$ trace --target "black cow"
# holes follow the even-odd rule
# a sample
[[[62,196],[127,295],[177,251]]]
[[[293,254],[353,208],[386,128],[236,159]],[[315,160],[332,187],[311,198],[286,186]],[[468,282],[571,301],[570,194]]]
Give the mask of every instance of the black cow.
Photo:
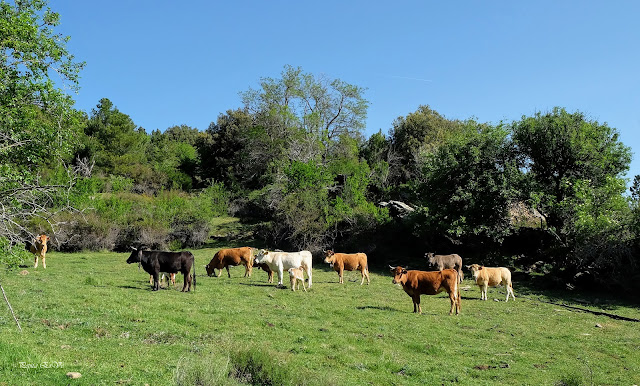
[[[153,291],[159,290],[159,276],[161,272],[174,273],[181,272],[184,277],[184,285],[182,291],[190,291],[192,282],[195,291],[196,283],[196,277],[195,272],[194,257],[192,253],[188,251],[177,252],[155,251],[145,251],[133,248],[133,250],[126,262],[129,264],[134,263],[140,263],[146,272],[153,276]],[[189,274],[193,266],[193,278]]]

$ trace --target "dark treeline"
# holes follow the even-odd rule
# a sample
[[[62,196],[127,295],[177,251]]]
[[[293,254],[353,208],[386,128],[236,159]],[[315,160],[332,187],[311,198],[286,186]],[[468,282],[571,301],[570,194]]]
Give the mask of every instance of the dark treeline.
[[[205,131],[182,125],[148,133],[108,99],[101,99],[90,114],[73,110],[73,100],[48,82],[47,66],[54,66],[74,86],[82,64],[76,63],[52,29],[58,18],[45,12],[43,24],[20,25],[20,13],[34,14],[42,8],[42,2],[33,1],[15,7],[2,2],[3,16],[16,30],[4,31],[16,39],[2,42],[0,105],[0,186],[2,210],[0,237],[1,260],[11,267],[21,258],[16,247],[37,232],[52,233],[55,246],[61,250],[123,250],[132,245],[175,249],[201,246],[210,239],[217,217],[237,216],[263,245],[287,249],[366,251],[374,264],[406,257],[421,257],[425,252],[456,253],[483,263],[499,263],[527,267],[535,263],[572,282],[595,282],[618,287],[638,283],[638,259],[640,178],[636,177],[629,197],[624,176],[631,159],[631,150],[619,141],[617,129],[587,118],[584,113],[557,108],[515,121],[496,124],[447,118],[426,105],[397,118],[389,130],[364,137],[365,120],[369,106],[361,87],[307,73],[287,65],[278,78],[262,78],[259,87],[242,93],[243,106],[221,113]],[[48,43],[39,45],[18,44],[39,39]]]

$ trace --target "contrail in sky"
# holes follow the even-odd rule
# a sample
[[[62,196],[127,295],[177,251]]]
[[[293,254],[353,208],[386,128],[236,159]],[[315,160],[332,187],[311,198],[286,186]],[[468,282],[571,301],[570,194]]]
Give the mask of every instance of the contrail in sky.
[[[428,79],[416,78],[412,77],[398,76],[393,75],[390,77],[394,78],[401,79],[413,80],[425,82],[432,82],[432,80]]]

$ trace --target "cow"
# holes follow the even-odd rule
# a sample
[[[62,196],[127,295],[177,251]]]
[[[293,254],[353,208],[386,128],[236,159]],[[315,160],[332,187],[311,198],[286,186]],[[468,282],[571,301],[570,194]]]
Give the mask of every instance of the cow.
[[[429,252],[424,255],[428,260],[429,263],[439,271],[446,269],[454,269],[458,271],[458,277],[460,284],[463,280],[462,259],[458,254],[441,255],[436,255],[431,252]]]
[[[310,251],[288,252],[274,252],[261,249],[255,257],[255,262],[259,264],[263,263],[267,264],[270,269],[278,273],[278,287],[283,287],[283,272],[288,269],[301,267],[306,271],[308,278],[308,287],[311,288],[312,284],[312,255]]]
[[[487,300],[487,291],[489,286],[494,287],[501,284],[505,285],[507,290],[506,301],[509,299],[509,293],[515,301],[515,297],[511,280],[511,274],[510,270],[504,267],[485,267],[477,264],[473,264],[465,267],[470,270],[475,281],[481,290],[481,300]]]
[[[184,284],[181,292],[190,291],[193,282],[194,291],[196,286],[195,261],[193,254],[188,251],[177,252],[157,251],[145,251],[133,248],[133,250],[126,262],[129,264],[134,263],[139,263],[147,273],[153,276],[153,285],[152,290],[156,292],[159,288],[159,280],[161,272],[173,273],[180,272],[184,275]],[[193,267],[193,276],[189,275]]]
[[[45,255],[47,251],[47,243],[51,238],[45,234],[42,234],[34,238],[35,239],[33,243],[27,241],[25,244],[25,249],[29,251],[34,255],[35,259],[34,264],[34,268],[38,268],[38,256],[40,256],[42,263],[43,268],[46,269]]]
[[[452,269],[447,269],[440,271],[428,271],[408,270],[399,266],[395,267],[389,266],[393,275],[392,284],[401,285],[405,292],[412,298],[414,307],[414,312],[422,313],[420,302],[420,297],[422,294],[429,295],[435,295],[445,290],[449,295],[451,304],[450,315],[456,310],[456,316],[461,312],[461,303],[460,290],[458,284],[458,275],[456,270]]]
[[[222,269],[226,267],[229,279],[230,277],[229,266],[245,265],[245,273],[244,277],[251,276],[253,264],[253,249],[249,247],[238,248],[222,249],[217,252],[212,259],[209,264],[205,266],[208,276],[215,275],[215,269],[218,269],[219,271],[216,277],[220,277],[222,273]]]
[[[325,253],[325,257],[324,262],[329,264],[339,275],[339,284],[344,284],[343,278],[344,270],[351,271],[356,270],[360,270],[362,278],[361,285],[363,285],[366,276],[368,286],[370,282],[369,274],[368,270],[367,255],[364,253],[347,254],[343,253],[336,253],[331,250],[327,250]]]
[[[274,274],[273,272],[266,263],[255,263],[254,261],[253,267],[262,269],[263,271],[267,272],[268,276],[268,283],[273,283],[273,278]]]
[[[167,279],[167,286],[170,282],[175,288],[175,275],[177,274],[173,273],[161,272],[160,285],[162,285],[163,280],[164,282],[165,276]],[[151,285],[152,283],[153,285],[153,275],[150,275],[149,281]]]
[[[297,282],[300,281],[302,284],[304,291],[306,292],[305,284],[304,273],[303,269],[300,267],[298,268],[289,268],[288,271],[290,277],[291,287],[292,291],[295,291]]]

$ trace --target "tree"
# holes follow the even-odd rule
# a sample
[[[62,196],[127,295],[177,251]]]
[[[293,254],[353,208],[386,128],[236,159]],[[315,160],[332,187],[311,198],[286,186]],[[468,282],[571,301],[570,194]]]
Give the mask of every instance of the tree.
[[[72,152],[78,132],[78,122],[83,116],[72,109],[74,101],[64,90],[75,91],[78,86],[78,75],[84,64],[76,61],[65,47],[69,38],[55,33],[54,29],[59,23],[59,15],[48,8],[44,0],[23,0],[11,4],[2,0],[0,4],[0,208],[0,237],[18,244],[30,231],[24,227],[25,221],[34,217],[41,217],[46,223],[51,219],[52,203],[59,201],[52,197],[64,191],[62,182],[43,186],[38,177],[38,169],[49,163],[65,164]],[[69,176],[74,174],[69,168]]]
[[[117,107],[107,98],[102,98],[93,110],[84,130],[85,135],[84,148],[77,154],[81,158],[94,159],[97,170],[106,175],[116,174],[132,178],[142,185],[153,179],[151,167],[147,164],[146,149],[149,139],[143,128],[138,128],[129,116],[119,111]]]
[[[585,196],[585,190],[596,191],[605,187],[619,186],[617,195],[624,193],[624,184],[613,183],[611,179],[619,179],[629,166],[631,158],[631,150],[619,141],[619,136],[616,130],[596,121],[589,121],[582,112],[569,113],[564,109],[556,107],[550,112],[544,114],[539,112],[532,117],[524,117],[519,121],[512,124],[513,138],[524,167],[527,185],[524,189],[524,198],[544,216],[547,224],[565,243],[576,237],[574,224],[580,203],[580,196]]]
[[[457,238],[463,236],[480,236],[486,240],[499,241],[509,232],[509,205],[517,195],[518,180],[521,174],[519,170],[512,143],[509,138],[509,130],[502,126],[494,126],[467,121],[464,127],[464,131],[439,146],[435,152],[429,154],[423,166],[424,183],[418,187],[420,201],[427,210],[426,225],[430,232],[436,231]]]
[[[395,184],[402,184],[414,179],[419,178],[420,172],[421,157],[436,150],[438,146],[446,142],[448,138],[457,134],[462,130],[462,122],[448,119],[426,105],[420,105],[418,110],[403,117],[398,117],[394,122],[390,135],[393,149],[399,156],[401,161],[397,166],[397,170],[392,171],[392,175],[396,176]]]
[[[203,135],[199,136],[196,145],[200,162],[199,176],[203,181],[212,180],[224,183],[226,187],[249,188],[256,188],[260,175],[259,170],[264,170],[264,164],[257,169],[248,167],[247,153],[250,133],[253,127],[254,118],[245,110],[237,110],[229,110],[224,114],[219,115],[216,123],[211,123]]]
[[[297,247],[322,247],[342,231],[353,230],[371,218],[378,219],[379,211],[367,202],[366,197],[370,171],[366,163],[359,160],[358,149],[362,136],[368,103],[362,96],[364,89],[339,80],[303,73],[300,68],[286,66],[280,79],[262,78],[259,90],[250,90],[242,94],[246,112],[252,116],[252,123],[243,129],[245,170],[253,173],[256,190],[249,195],[257,207],[269,210],[268,216],[274,219],[271,235],[274,240],[284,240]]]

